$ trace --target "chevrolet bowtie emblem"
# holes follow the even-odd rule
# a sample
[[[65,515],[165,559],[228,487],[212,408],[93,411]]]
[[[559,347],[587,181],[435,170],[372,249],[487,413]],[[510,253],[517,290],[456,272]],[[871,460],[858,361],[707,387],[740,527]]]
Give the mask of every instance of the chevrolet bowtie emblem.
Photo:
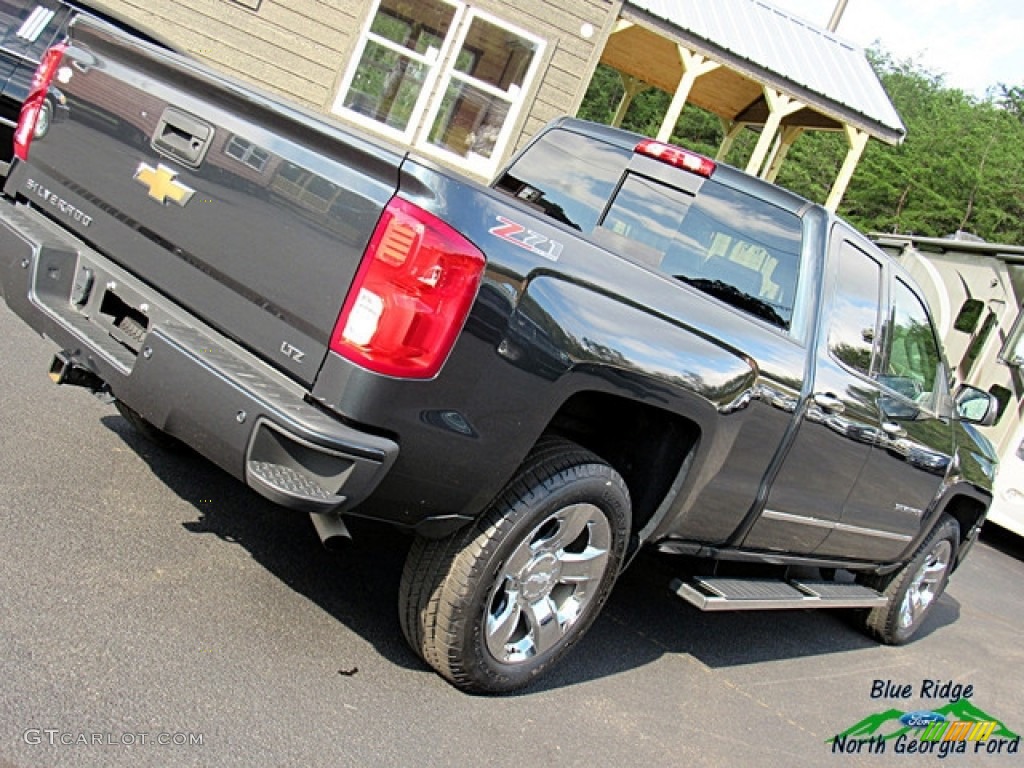
[[[165,205],[169,199],[183,208],[189,202],[195,191],[189,187],[176,180],[177,172],[161,163],[156,169],[143,162],[139,166],[133,178],[147,188],[149,197]]]

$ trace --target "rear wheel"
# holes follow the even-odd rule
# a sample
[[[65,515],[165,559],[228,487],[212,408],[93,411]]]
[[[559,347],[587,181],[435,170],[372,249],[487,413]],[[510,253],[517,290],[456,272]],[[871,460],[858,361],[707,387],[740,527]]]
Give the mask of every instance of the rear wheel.
[[[946,587],[954,563],[959,541],[959,525],[954,518],[944,515],[928,537],[924,540],[912,559],[900,570],[889,576],[865,580],[868,585],[880,590],[890,599],[888,604],[868,612],[864,621],[866,631],[881,642],[896,645],[906,643],[918,631]]]
[[[411,646],[445,678],[466,691],[507,692],[528,684],[564,656],[591,625],[606,600],[621,567],[629,535],[630,500],[624,481],[608,464],[571,442],[555,439],[542,441],[509,485],[477,523],[443,540],[416,539],[403,571],[400,595],[400,615],[403,631]]]

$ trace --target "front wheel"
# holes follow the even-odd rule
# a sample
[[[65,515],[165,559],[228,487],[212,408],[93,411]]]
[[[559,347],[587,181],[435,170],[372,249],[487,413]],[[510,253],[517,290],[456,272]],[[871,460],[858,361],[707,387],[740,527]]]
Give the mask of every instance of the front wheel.
[[[562,658],[591,625],[606,600],[621,567],[629,536],[630,500],[624,481],[608,464],[571,442],[555,439],[542,441],[507,487],[477,523],[443,540],[416,539],[403,571],[400,593],[400,615],[403,631],[411,646],[447,680],[467,691],[498,693],[522,688]]]
[[[882,580],[868,580],[869,585],[883,590],[889,600],[888,604],[868,612],[864,621],[866,631],[881,642],[893,645],[905,644],[919,629],[945,589],[954,563],[959,543],[959,523],[948,515],[944,515],[913,556],[903,568]]]

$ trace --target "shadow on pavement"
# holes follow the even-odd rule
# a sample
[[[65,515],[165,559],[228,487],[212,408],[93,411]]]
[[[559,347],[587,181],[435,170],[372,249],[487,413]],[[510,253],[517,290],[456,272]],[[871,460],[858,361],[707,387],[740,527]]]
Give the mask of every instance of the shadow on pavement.
[[[1005,554],[1018,560],[1024,561],[1024,538],[988,521],[982,529],[980,540]]]
[[[153,472],[170,490],[196,508],[196,519],[182,524],[187,531],[199,535],[212,535],[246,550],[255,561],[295,591],[308,598],[340,622],[372,643],[382,656],[402,668],[423,669],[420,661],[404,642],[397,618],[398,587],[409,538],[386,526],[356,519],[348,523],[354,538],[340,553],[324,550],[307,514],[287,510],[269,502],[181,443],[170,449],[158,446],[135,432],[120,416],[103,417],[102,422],[148,463]],[[344,659],[339,659],[339,670],[345,667]]]
[[[799,610],[702,612],[669,592],[668,584],[678,574],[670,557],[644,553],[621,578],[595,627],[560,668],[526,693],[615,674],[645,665],[666,654],[689,656],[711,668],[726,668],[764,662],[822,656],[877,647],[877,643],[856,628],[853,610]],[[959,619],[960,603],[948,593],[941,597],[916,639],[924,638]]]
[[[411,539],[390,527],[359,519],[349,521],[354,540],[339,553],[324,550],[306,514],[287,511],[264,499],[185,446],[170,451],[141,438],[120,416],[107,416],[101,421],[147,462],[160,481],[196,509],[196,519],[183,524],[191,534],[210,535],[244,548],[261,566],[372,644],[385,659],[402,668],[420,670],[427,668],[405,644],[397,618],[397,599],[402,566]],[[687,655],[712,668],[840,653],[873,647],[875,643],[855,629],[849,611],[823,610],[702,613],[669,592],[668,584],[678,574],[670,557],[645,553],[623,574],[603,612],[587,636],[561,664],[520,695],[525,696],[618,674],[652,663],[666,654]],[[961,606],[947,593],[935,608],[921,637],[957,620]]]

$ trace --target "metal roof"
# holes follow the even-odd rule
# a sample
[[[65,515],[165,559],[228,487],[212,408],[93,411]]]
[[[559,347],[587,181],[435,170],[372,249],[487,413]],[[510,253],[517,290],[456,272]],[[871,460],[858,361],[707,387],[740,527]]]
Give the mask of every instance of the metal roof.
[[[753,69],[769,73],[796,87],[781,89],[806,102],[804,90],[818,97],[824,103],[808,103],[813,107],[831,107],[832,114],[851,112],[876,125],[881,138],[901,142],[906,129],[870,64],[862,48],[815,24],[793,15],[763,0],[627,0],[626,5],[645,12],[668,23],[690,37],[709,43],[713,51],[730,54],[725,58],[743,60]]]

